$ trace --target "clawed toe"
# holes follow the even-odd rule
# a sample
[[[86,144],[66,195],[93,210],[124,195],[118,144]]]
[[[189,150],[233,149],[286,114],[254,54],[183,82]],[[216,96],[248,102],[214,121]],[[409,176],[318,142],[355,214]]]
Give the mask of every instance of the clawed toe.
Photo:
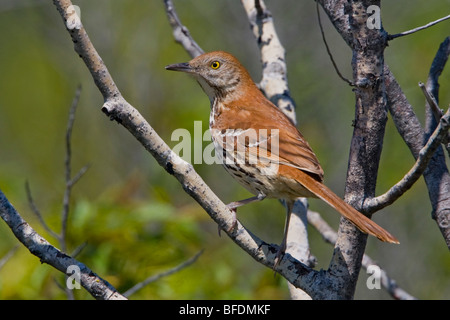
[[[237,227],[237,218],[236,213],[237,209],[236,207],[232,207],[229,205],[226,206],[230,209],[230,210],[232,213],[232,218],[231,227],[227,229],[227,232],[230,232]],[[221,235],[221,231],[222,229],[219,225],[218,228],[218,233],[220,237]]]
[[[285,252],[279,249],[277,252],[276,256],[274,260],[274,264],[273,269],[275,270],[279,265],[284,256]]]
[[[286,243],[283,239],[283,241],[277,251],[276,256],[274,260],[274,264],[273,269],[274,270],[278,267],[282,260],[285,254],[286,247]]]

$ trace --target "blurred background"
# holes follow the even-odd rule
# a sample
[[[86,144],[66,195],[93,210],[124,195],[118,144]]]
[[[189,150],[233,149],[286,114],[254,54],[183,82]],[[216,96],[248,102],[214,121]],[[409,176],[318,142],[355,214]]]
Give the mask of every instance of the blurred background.
[[[159,280],[132,295],[131,299],[289,299],[286,282],[272,271],[256,262],[226,236],[218,237],[217,226],[193,199],[184,193],[179,183],[162,168],[123,127],[111,121],[101,112],[102,98],[83,62],[74,51],[72,42],[52,1],[22,0],[1,0],[0,10],[0,188],[20,213],[39,233],[57,247],[58,243],[42,226],[29,207],[25,190],[27,180],[34,199],[48,225],[56,232],[60,232],[64,177],[65,133],[69,108],[77,87],[82,87],[72,138],[72,166],[74,174],[86,164],[91,166],[74,188],[70,209],[67,241],[68,253],[87,243],[77,258],[122,292],[148,277],[172,268],[204,249],[203,253],[195,263],[179,272]],[[126,100],[136,107],[166,142],[172,147],[179,143],[170,139],[174,129],[185,128],[193,134],[194,121],[203,121],[203,132],[208,128],[209,101],[194,80],[185,75],[165,71],[164,65],[190,60],[188,54],[174,41],[162,1],[134,0],[72,1],[81,8],[81,19],[90,37]],[[320,35],[314,1],[282,0],[266,0],[267,7],[272,12],[278,34],[286,50],[289,85],[297,107],[298,126],[316,153],[325,171],[325,183],[339,195],[343,194],[354,111],[354,96],[350,87],[338,78],[329,59]],[[419,299],[450,299],[450,254],[433,219],[425,185],[422,179],[399,200],[374,216],[374,220],[398,237],[401,245],[388,245],[370,237],[366,251],[406,291]],[[247,67],[256,82],[262,77],[259,51],[240,1],[218,0],[175,0],[174,4],[181,20],[204,51],[223,50],[231,52]],[[32,255],[19,243],[5,223],[0,222],[0,259],[17,246],[12,256],[0,270],[0,299],[66,299],[65,293],[57,286],[65,284],[64,276]],[[446,21],[424,31],[391,41],[384,57],[422,121],[424,114],[424,97],[417,83],[426,81],[429,68],[440,43],[449,35],[450,22]],[[381,10],[384,29],[393,34],[412,29],[449,14],[450,0],[410,1],[383,1]],[[239,208],[238,217],[242,223],[267,242],[280,243],[283,234],[284,208],[274,199]],[[392,124],[388,120],[377,190],[379,195],[404,176],[415,161]],[[249,197],[249,193],[235,182],[220,165],[195,164],[195,169],[225,203]],[[328,43],[342,73],[351,79],[351,52],[322,12],[322,18]],[[311,251],[318,261],[317,269],[328,267],[332,250],[315,230],[309,228]],[[367,273],[362,269],[355,299],[391,299],[384,290],[370,290],[366,287]],[[337,227],[339,220],[337,212],[316,200],[310,200],[310,208],[320,212],[332,226]],[[441,76],[440,106],[444,109],[450,102],[450,65]],[[75,299],[93,299],[83,290],[75,290]]]

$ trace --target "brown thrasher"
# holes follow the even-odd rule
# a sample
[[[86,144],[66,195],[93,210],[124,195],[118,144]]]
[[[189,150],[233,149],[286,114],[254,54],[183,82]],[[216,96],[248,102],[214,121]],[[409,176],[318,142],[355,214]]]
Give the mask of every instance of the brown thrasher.
[[[236,223],[235,208],[244,204],[261,200],[267,197],[285,200],[287,212],[283,239],[276,256],[275,265],[279,263],[286,249],[287,233],[290,217],[294,202],[299,197],[307,197],[320,198],[357,226],[361,231],[372,235],[383,241],[394,243],[399,243],[396,238],[345,202],[322,183],[323,171],[314,153],[305,139],[289,118],[264,96],[252,80],[248,72],[235,57],[226,52],[218,51],[203,54],[186,63],[175,64],[166,66],[166,70],[182,71],[193,75],[210,99],[211,108],[210,119],[210,131],[217,155],[228,172],[242,185],[256,196],[248,199],[230,203],[228,207],[233,211],[234,227]]]

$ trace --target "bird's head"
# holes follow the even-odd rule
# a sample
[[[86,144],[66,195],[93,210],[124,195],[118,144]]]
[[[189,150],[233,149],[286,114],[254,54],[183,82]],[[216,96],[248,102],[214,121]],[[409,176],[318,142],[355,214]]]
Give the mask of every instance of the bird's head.
[[[166,70],[180,71],[188,73],[194,76],[212,102],[215,98],[227,98],[230,94],[234,96],[242,92],[245,85],[254,85],[248,72],[234,56],[228,53],[221,51],[213,51],[196,57],[189,62],[174,64],[166,66]]]

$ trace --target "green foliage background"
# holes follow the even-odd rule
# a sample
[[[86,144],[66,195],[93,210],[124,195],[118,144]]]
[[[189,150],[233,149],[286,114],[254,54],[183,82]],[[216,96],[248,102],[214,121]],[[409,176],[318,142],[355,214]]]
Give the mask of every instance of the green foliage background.
[[[70,252],[86,241],[86,246],[77,258],[109,281],[122,292],[151,275],[170,269],[204,249],[203,253],[195,263],[179,272],[149,285],[130,298],[137,299],[285,299],[289,297],[285,280],[254,261],[226,236],[219,237],[215,223],[122,127],[111,121],[101,112],[102,99],[82,61],[73,50],[73,45],[59,15],[50,1],[22,0],[2,0],[0,6],[0,188],[25,219],[42,235],[57,246],[57,241],[46,232],[28,206],[24,184],[29,181],[35,201],[51,228],[59,233],[64,185],[64,137],[69,107],[78,84],[83,86],[73,134],[73,172],[90,163],[88,172],[73,189],[67,245]],[[134,0],[73,1],[80,7],[83,24],[125,98],[140,111],[170,147],[179,143],[171,140],[171,133],[178,128],[187,128],[192,134],[194,121],[203,121],[206,131],[209,114],[209,101],[196,83],[186,75],[166,72],[163,66],[190,59],[183,48],[174,42],[162,1]],[[299,127],[317,153],[326,174],[326,183],[339,194],[343,193],[354,107],[354,96],[351,89],[337,77],[325,50],[318,27],[314,1],[282,0],[265,0],[274,17],[278,34],[287,52],[288,75],[291,93],[296,102]],[[450,299],[450,258],[448,250],[430,214],[431,208],[422,178],[403,198],[373,217],[401,240],[398,246],[384,244],[373,238],[369,239],[367,251],[404,289],[420,299]],[[204,51],[225,50],[236,55],[249,70],[256,82],[260,80],[261,72],[259,52],[244,11],[238,1],[222,0],[174,0],[180,18]],[[424,113],[424,99],[417,83],[426,80],[430,64],[439,45],[449,33],[449,21],[392,42],[386,50],[386,60],[421,119]],[[56,284],[64,284],[63,275],[38,260],[19,244],[18,250],[0,271],[0,299],[66,299],[65,293]],[[384,29],[393,34],[419,26],[448,14],[450,0],[411,1],[383,1],[382,14]],[[239,209],[239,219],[267,242],[280,243],[285,211],[276,200],[268,200]],[[402,177],[413,164],[413,158],[389,120],[380,169],[378,192],[383,192]],[[225,203],[244,198],[249,194],[229,177],[219,165],[198,164],[194,167]],[[327,39],[342,73],[351,78],[351,52],[322,13]],[[318,268],[327,268],[332,250],[312,228],[310,234],[311,250],[318,260]],[[365,285],[367,276],[362,269],[355,299],[390,299],[383,290],[368,290]],[[0,225],[0,258],[19,243],[3,221]],[[339,220],[335,212],[318,201],[310,200],[311,209],[320,211],[333,227]],[[449,65],[441,78],[441,108],[450,104]],[[92,299],[84,290],[75,290],[75,298]]]

